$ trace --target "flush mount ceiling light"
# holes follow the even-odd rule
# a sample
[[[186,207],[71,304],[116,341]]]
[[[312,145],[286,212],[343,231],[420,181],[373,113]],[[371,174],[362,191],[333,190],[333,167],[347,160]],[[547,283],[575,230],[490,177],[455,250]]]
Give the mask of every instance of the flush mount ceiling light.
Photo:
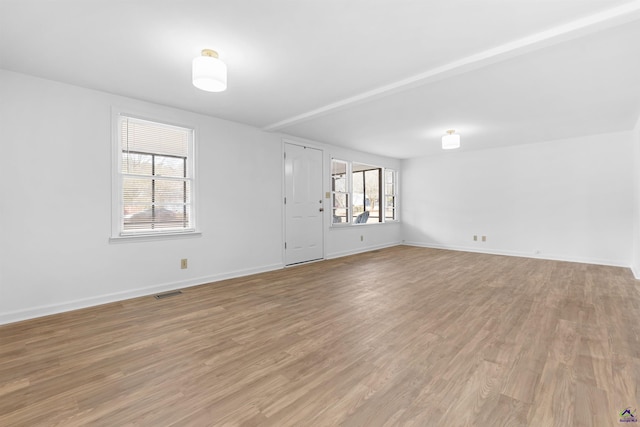
[[[192,80],[194,86],[202,90],[210,92],[220,92],[226,90],[227,86],[227,67],[225,63],[219,59],[216,51],[208,49],[202,49],[202,56],[194,58],[192,65]]]
[[[455,130],[448,130],[446,136],[445,134],[442,138],[442,149],[455,149],[460,147],[460,136],[459,134],[455,134]]]

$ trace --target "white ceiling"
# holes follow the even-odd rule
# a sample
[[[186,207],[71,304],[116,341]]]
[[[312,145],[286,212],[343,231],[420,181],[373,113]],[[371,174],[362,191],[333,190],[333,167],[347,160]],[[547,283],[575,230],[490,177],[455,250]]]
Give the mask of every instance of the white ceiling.
[[[440,152],[440,136],[450,127],[462,134],[462,151],[631,129],[640,115],[640,1],[603,0],[285,0],[148,1],[102,0],[0,0],[0,68],[145,100],[244,123],[269,130],[399,158],[407,158]],[[229,68],[228,91],[221,93],[206,93],[190,85],[191,61],[204,48],[216,49]]]

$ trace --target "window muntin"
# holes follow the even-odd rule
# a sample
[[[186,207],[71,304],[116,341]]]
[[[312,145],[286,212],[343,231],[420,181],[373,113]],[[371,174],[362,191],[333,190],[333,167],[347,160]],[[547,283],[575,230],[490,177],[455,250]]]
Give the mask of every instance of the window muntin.
[[[119,170],[119,193],[118,226],[120,236],[188,232],[195,231],[193,200],[193,130],[124,116],[120,116],[118,121],[120,165]]]

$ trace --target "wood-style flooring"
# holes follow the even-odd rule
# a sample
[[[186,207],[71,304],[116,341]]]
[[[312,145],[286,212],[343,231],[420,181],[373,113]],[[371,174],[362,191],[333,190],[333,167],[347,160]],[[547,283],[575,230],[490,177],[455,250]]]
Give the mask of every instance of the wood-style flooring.
[[[378,251],[184,289],[182,295],[162,300],[144,297],[0,327],[0,426],[208,426],[212,425],[319,426],[622,426],[619,412],[640,407],[640,288],[629,269],[621,268],[400,246]]]

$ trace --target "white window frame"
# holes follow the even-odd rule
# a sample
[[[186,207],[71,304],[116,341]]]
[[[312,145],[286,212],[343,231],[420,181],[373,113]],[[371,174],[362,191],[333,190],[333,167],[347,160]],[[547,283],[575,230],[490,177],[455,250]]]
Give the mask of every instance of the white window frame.
[[[337,161],[346,163],[347,174],[348,198],[348,211],[351,216],[348,222],[338,223],[333,223],[333,196],[335,192],[331,190],[332,199],[331,201],[332,207],[330,224],[332,228],[341,228],[355,226],[368,226],[389,223],[399,223],[399,213],[398,202],[399,196],[398,192],[399,188],[399,174],[397,170],[392,168],[388,168],[369,163],[342,159],[332,157],[330,162]],[[366,223],[355,224],[353,217],[354,208],[353,185],[353,163],[370,166],[376,169],[380,169],[382,176],[382,186],[379,190],[381,198],[380,205],[380,211],[381,221]],[[394,194],[395,204],[394,208],[395,218],[391,221],[386,218],[387,197],[386,190],[386,171],[392,171],[394,178]],[[332,176],[332,169],[328,175]]]
[[[196,143],[197,131],[196,126],[173,122],[154,115],[142,115],[112,108],[112,214],[110,242],[115,243],[131,241],[157,240],[190,237],[198,237],[202,235],[197,226],[198,200],[196,158]],[[189,139],[187,163],[187,177],[190,181],[191,187],[191,196],[190,229],[168,230],[160,229],[156,231],[123,231],[124,220],[123,215],[123,205],[122,146],[120,126],[122,118],[145,121],[162,125],[191,130],[191,135]]]
[[[399,222],[398,198],[398,171],[394,169],[388,168],[383,168],[383,190],[382,192],[384,200],[383,204],[384,212],[383,214],[384,222],[388,223]],[[394,219],[388,221],[386,217],[387,203],[387,197],[391,196],[394,198],[394,204],[393,208],[394,212]],[[392,172],[393,176],[393,195],[388,195],[386,192],[386,172]]]
[[[333,161],[344,163],[346,172],[345,171],[346,187],[346,192],[339,192],[335,191],[331,187],[331,193],[332,197],[331,202],[331,226],[342,227],[351,225],[353,221],[352,214],[352,186],[351,163],[350,161],[340,159],[336,158],[331,158],[331,165],[330,176],[333,181]],[[333,205],[335,194],[346,194],[347,202],[347,211],[346,222],[334,223],[333,220]]]

